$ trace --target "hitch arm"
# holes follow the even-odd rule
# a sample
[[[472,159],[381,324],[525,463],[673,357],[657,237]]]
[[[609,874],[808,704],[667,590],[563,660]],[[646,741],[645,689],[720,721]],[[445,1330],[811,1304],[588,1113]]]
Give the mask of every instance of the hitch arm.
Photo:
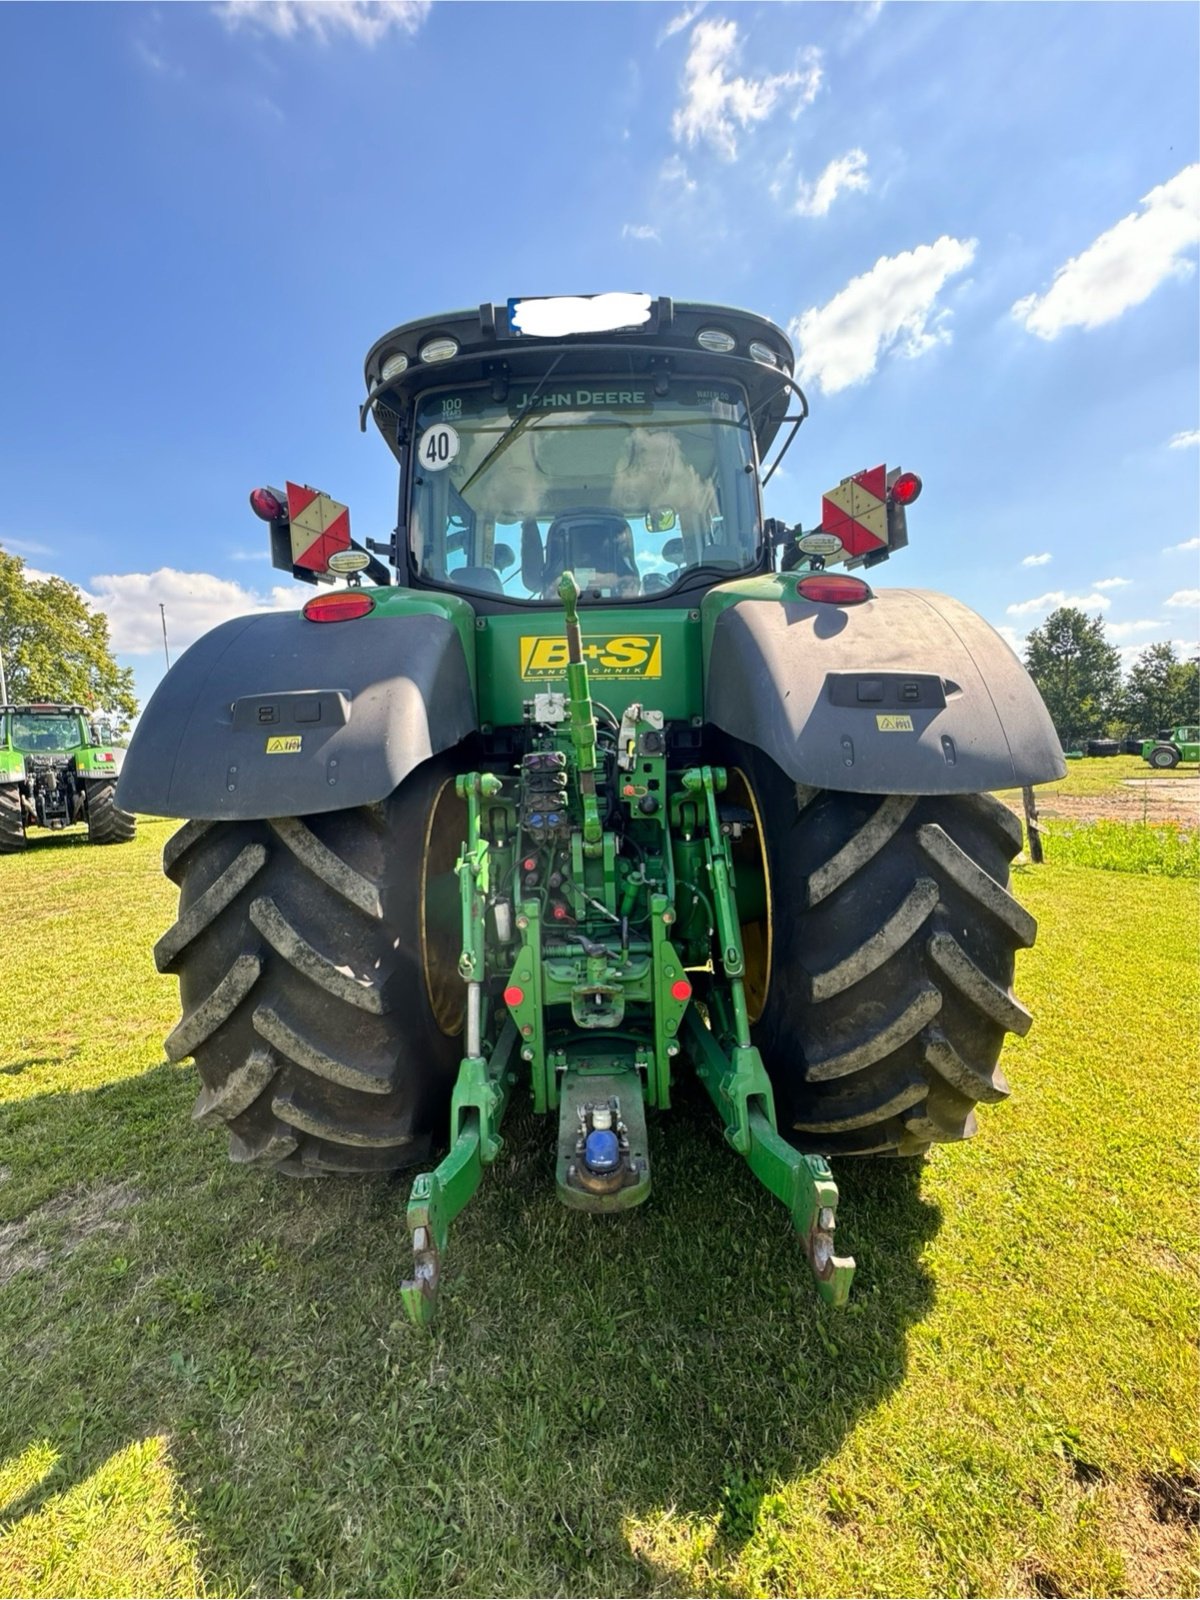
[[[821,1298],[834,1307],[846,1305],[855,1269],[854,1258],[835,1256],[833,1236],[839,1195],[827,1162],[821,1156],[802,1154],[777,1132],[770,1086],[756,1049],[736,1050],[732,1061],[692,1006],[685,1017],[686,1040],[701,1079],[724,1121],[727,1141],[742,1154],[758,1180],[786,1206],[805,1249]]]

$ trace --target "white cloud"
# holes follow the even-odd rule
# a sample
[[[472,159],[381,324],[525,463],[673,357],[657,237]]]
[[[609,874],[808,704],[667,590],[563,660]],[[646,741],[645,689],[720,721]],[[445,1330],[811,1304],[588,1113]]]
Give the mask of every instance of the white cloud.
[[[1186,552],[1200,549],[1200,535],[1169,547],[1165,547],[1163,553]]]
[[[1094,328],[1115,319],[1132,306],[1142,303],[1166,278],[1187,278],[1195,269],[1185,253],[1200,240],[1200,166],[1197,162],[1143,197],[1141,213],[1130,213],[1057,270],[1049,290],[1044,295],[1032,294],[1013,304],[1012,313],[1031,333],[1050,341],[1070,327]]]
[[[209,574],[162,568],[154,572],[101,575],[90,580],[91,589],[84,591],[90,604],[107,614],[113,651],[122,655],[152,654],[162,650],[162,622],[158,605],[164,605],[172,658],[207,631],[230,618],[254,612],[298,609],[306,597],[301,586],[274,586],[265,597],[235,582]]]
[[[36,541],[16,539],[0,534],[0,547],[12,553],[23,555],[43,555],[53,553],[51,547]]]
[[[409,34],[416,34],[428,15],[431,0],[220,0],[213,8],[230,31],[241,27],[289,40],[305,29],[325,45],[337,34],[347,35],[361,44],[373,46],[394,29]]]
[[[630,238],[643,241],[651,241],[658,242],[661,238],[656,229],[648,225],[638,225],[627,223],[622,225],[621,238]]]
[[[1196,430],[1182,431],[1175,433],[1168,442],[1168,448],[1179,449],[1200,446],[1200,429]]]
[[[673,154],[663,162],[659,174],[661,181],[667,184],[678,183],[685,193],[694,192],[697,186],[696,181],[690,177],[686,165],[677,154]]]
[[[945,321],[949,312],[934,312],[935,301],[947,279],[970,265],[976,252],[976,240],[961,241],[944,235],[935,242],[892,257],[880,257],[870,271],[854,279],[822,307],[811,308],[790,323],[789,331],[800,348],[799,373],[802,382],[815,380],[824,392],[833,393],[867,379],[874,371],[881,357],[893,350],[909,359],[951,339]]]
[[[271,553],[265,548],[260,549],[251,547],[231,550],[227,552],[227,559],[238,562],[257,561],[268,561]]]
[[[1164,604],[1169,607],[1200,609],[1200,589],[1183,589],[1176,592],[1166,599]]]
[[[727,74],[737,54],[738,30],[734,21],[714,19],[700,22],[694,27],[684,71],[683,98],[671,121],[674,139],[692,146],[705,139],[727,159],[733,159],[737,152],[736,130],[764,121],[785,94],[799,107],[812,103],[823,79],[820,52],[813,47],[805,51],[797,70],[755,79]]]
[[[1160,630],[1164,627],[1161,621],[1152,619],[1140,619],[1117,623],[1106,621],[1105,626],[1107,634],[1114,639],[1127,638],[1135,633]]]
[[[1046,553],[1034,554],[1022,558],[1021,566],[1032,567],[1040,566],[1050,562],[1052,558],[1051,554],[1047,552]]]
[[[813,218],[826,216],[838,194],[844,191],[865,191],[870,187],[867,172],[867,156],[861,149],[856,148],[831,161],[812,184],[799,180],[794,208],[797,215]]]
[[[1016,654],[1020,655],[1024,648],[1026,640],[1024,635],[1018,633],[1011,625],[993,625],[996,631]]]
[[[1023,615],[1045,612],[1065,607],[1071,607],[1086,610],[1096,609],[1105,610],[1113,604],[1109,596],[1096,592],[1086,595],[1069,595],[1062,591],[1053,591],[1030,599],[1007,606],[1006,611],[1008,615]]]
[[[668,39],[674,36],[688,27],[702,11],[705,7],[706,0],[698,0],[698,3],[688,5],[670,19],[659,35],[658,41],[660,45]]]
[[[1094,581],[1093,587],[1098,590],[1104,590],[1117,588],[1129,585],[1132,580],[1122,577],[1110,577],[1108,578]]]

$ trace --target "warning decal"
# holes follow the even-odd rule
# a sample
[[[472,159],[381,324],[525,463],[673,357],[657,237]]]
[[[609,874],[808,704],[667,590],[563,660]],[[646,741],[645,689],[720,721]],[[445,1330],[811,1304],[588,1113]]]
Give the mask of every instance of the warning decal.
[[[876,714],[877,730],[883,732],[913,732],[914,728],[911,716],[904,714]]]
[[[328,570],[329,555],[350,548],[350,528],[348,507],[307,486],[300,486],[288,481],[286,485],[293,565],[321,572]]]
[[[302,735],[280,736],[269,737],[266,742],[266,754],[289,753],[298,753],[302,751]]]
[[[864,555],[887,547],[886,466],[882,464],[844,479],[822,498],[822,531],[838,538],[849,556]]]

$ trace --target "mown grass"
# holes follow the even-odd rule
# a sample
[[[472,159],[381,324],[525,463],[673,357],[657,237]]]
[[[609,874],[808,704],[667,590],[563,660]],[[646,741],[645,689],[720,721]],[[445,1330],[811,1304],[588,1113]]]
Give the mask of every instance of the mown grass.
[[[518,1110],[503,1155],[454,1233],[441,1322],[427,1333],[402,1321],[395,1286],[407,1263],[402,1186],[286,1182],[230,1169],[219,1141],[189,1128],[193,1073],[163,1064],[159,1042],[176,1017],[172,985],[155,975],[148,950],[173,910],[155,859],[168,827],[151,823],[134,846],[95,851],[58,838],[0,866],[6,922],[0,1049],[0,1594],[1195,1594],[1188,1539],[1197,1479],[1196,974],[1192,885],[1057,864],[1018,870],[1019,891],[1041,921],[1040,943],[1022,959],[1018,986],[1038,1022],[1005,1056],[1014,1100],[988,1109],[973,1143],[939,1149],[930,1163],[843,1163],[840,1240],[860,1261],[852,1305],[840,1314],[819,1306],[782,1211],[723,1146],[707,1107],[692,1095],[653,1129],[656,1191],[650,1205],[612,1225],[565,1212],[553,1198],[552,1129]]]
[[[1109,871],[1163,877],[1200,878],[1200,832],[1169,822],[1152,824],[1103,819],[1087,822],[1044,821],[1040,828],[1048,861]]]
[[[1139,756],[1123,756],[1109,757],[1087,757],[1067,762],[1067,774],[1062,780],[1037,786],[1036,793],[1039,799],[1057,794],[1069,796],[1099,796],[1118,790],[1130,779],[1195,780],[1200,769],[1196,763],[1182,763],[1175,768],[1162,771],[1152,768]],[[1021,789],[1001,791],[1000,798],[1020,804]]]

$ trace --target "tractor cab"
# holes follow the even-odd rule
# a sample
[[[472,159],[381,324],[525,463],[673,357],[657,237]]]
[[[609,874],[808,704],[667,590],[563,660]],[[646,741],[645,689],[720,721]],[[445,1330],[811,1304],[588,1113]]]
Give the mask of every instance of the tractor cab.
[[[399,527],[389,554],[411,587],[461,591],[476,605],[556,606],[562,573],[575,572],[584,606],[656,600],[770,566],[759,497],[759,465],[796,391],[789,343],[774,325],[750,314],[635,295],[520,301],[401,326],[376,344],[366,360],[368,397],[362,417],[372,416],[402,469]]]

